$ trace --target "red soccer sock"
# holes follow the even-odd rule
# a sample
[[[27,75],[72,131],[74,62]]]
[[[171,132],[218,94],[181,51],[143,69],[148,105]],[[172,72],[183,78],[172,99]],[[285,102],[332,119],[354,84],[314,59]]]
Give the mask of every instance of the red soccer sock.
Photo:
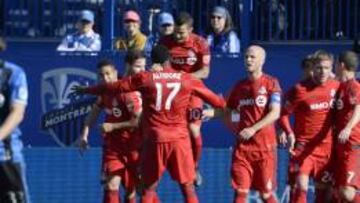
[[[307,191],[302,190],[299,188],[297,188],[295,193],[293,201],[290,203],[306,203],[307,201]]]
[[[198,199],[193,185],[181,185],[181,190],[186,203],[198,203]]]
[[[149,189],[145,189],[143,194],[141,198],[141,203],[152,203],[156,200],[157,196],[157,194],[155,190]]]
[[[272,195],[268,198],[267,199],[263,199],[264,202],[267,203],[277,203],[278,202],[275,197],[274,194],[270,194]]]
[[[247,193],[240,192],[236,193],[238,192],[235,193],[234,203],[246,203],[247,197]]]
[[[193,156],[196,168],[198,165],[201,157],[202,145],[202,138],[201,134],[195,137],[193,135],[191,141],[192,145],[192,148]]]
[[[104,190],[104,192],[103,203],[121,203],[119,196],[119,191],[117,190]]]

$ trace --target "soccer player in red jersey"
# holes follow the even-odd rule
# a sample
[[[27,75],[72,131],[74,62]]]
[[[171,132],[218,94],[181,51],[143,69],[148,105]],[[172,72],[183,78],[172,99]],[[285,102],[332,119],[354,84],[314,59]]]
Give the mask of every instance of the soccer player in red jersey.
[[[360,107],[360,85],[355,77],[359,62],[357,54],[351,51],[346,51],[341,53],[336,64],[336,73],[341,82],[338,95],[338,99],[336,103],[337,110],[336,113],[336,121],[337,139],[335,147],[336,147],[336,162],[337,170],[335,171],[336,185],[338,186],[341,199],[346,202],[360,202],[360,194],[356,191],[360,189]]]
[[[277,148],[276,143],[276,135],[274,123],[280,116],[281,89],[277,79],[263,72],[263,65],[265,61],[266,54],[263,48],[256,45],[249,46],[245,53],[245,66],[248,73],[248,77],[238,82],[232,90],[227,102],[227,113],[236,110],[240,115],[240,119],[235,130],[237,139],[232,156],[232,164],[231,168],[232,184],[235,191],[235,196],[234,203],[245,203],[250,189],[255,189],[259,191],[264,202],[270,203],[277,202],[276,198],[273,193],[276,185],[276,171],[277,157],[276,152]],[[220,111],[211,112],[211,110],[204,110],[204,117],[211,117],[225,113]]]
[[[201,79],[205,79],[208,77],[210,70],[209,68],[210,64],[210,51],[209,46],[206,40],[200,36],[192,33],[193,27],[193,19],[187,12],[181,12],[175,21],[175,26],[173,35],[162,37],[159,43],[165,45],[169,50],[171,57],[171,65],[176,70],[190,73],[195,77]],[[202,100],[198,97],[195,96],[191,98],[191,102],[189,108],[189,126],[191,137],[194,161],[195,161],[196,169],[200,160],[202,147],[201,124],[201,112],[203,105]],[[196,186],[201,185],[201,178],[200,174],[197,170],[197,177],[195,183]]]
[[[119,194],[119,187],[121,182],[126,192],[124,200],[128,203],[136,203],[136,197],[135,186],[138,175],[137,170],[139,163],[139,151],[142,144],[142,139],[138,128],[138,121],[142,111],[142,105],[140,93],[136,92],[130,92],[122,94],[103,94],[99,95],[98,99],[86,120],[83,128],[80,140],[80,149],[84,150],[88,144],[88,139],[89,129],[96,120],[103,109],[106,115],[105,121],[100,127],[103,133],[104,142],[103,147],[102,168],[105,181],[104,196],[103,203],[120,203]],[[129,51],[125,59],[127,66],[127,73],[131,75],[145,70],[145,57],[143,53],[139,51]],[[102,83],[115,83],[118,79],[117,70],[112,62],[108,60],[102,60],[97,64],[98,74]]]
[[[187,116],[186,110],[190,102],[190,98],[193,93],[205,101],[217,108],[225,108],[225,101],[207,88],[205,86],[202,81],[195,78],[190,74],[177,71],[171,68],[169,61],[170,56],[166,47],[160,45],[154,47],[151,53],[152,62],[163,65],[163,70],[158,72],[144,72],[111,84],[106,84],[88,88],[80,87],[74,88],[74,91],[94,94],[98,94],[102,92],[131,91],[139,90],[143,98],[143,112],[142,129],[146,134],[147,138],[143,152],[142,175],[145,186],[144,193],[142,196],[142,203],[152,203],[154,195],[156,195],[156,189],[160,179],[165,169],[168,169],[171,177],[179,183],[186,203],[196,203],[198,202],[193,183],[195,176],[195,168],[191,150]]]
[[[310,55],[307,55],[301,62],[301,68],[303,72],[302,79],[302,80],[306,80],[312,77],[312,74],[314,62],[314,57],[311,53]],[[290,199],[293,199],[293,195],[294,196],[296,191],[295,189],[296,179],[295,166],[292,166],[288,168],[288,181],[287,179],[288,184],[290,187]],[[279,136],[278,135],[279,143],[284,145],[284,146],[288,144],[287,135],[284,129],[283,131]],[[286,124],[289,125],[291,124]]]
[[[300,82],[290,89],[286,96],[286,102],[282,110],[281,117],[279,122],[288,135],[291,157],[289,165],[291,173],[296,175],[295,193],[290,201],[302,203],[307,201],[306,199],[310,175],[315,181],[315,202],[326,202],[327,195],[326,191],[332,180],[332,174],[330,168],[330,163],[332,151],[332,127],[334,115],[334,108],[335,96],[339,86],[339,82],[331,78],[333,62],[332,54],[322,51],[314,55],[314,63],[311,77]],[[289,114],[294,114],[295,121],[293,130],[289,124]]]

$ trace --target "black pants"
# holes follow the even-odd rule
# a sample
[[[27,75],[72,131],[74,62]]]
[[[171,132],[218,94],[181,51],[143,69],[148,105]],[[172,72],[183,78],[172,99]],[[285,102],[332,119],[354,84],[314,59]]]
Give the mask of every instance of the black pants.
[[[0,164],[0,202],[3,203],[25,203],[25,196],[23,182],[21,176],[21,171],[20,164],[12,162],[13,161],[2,161]]]

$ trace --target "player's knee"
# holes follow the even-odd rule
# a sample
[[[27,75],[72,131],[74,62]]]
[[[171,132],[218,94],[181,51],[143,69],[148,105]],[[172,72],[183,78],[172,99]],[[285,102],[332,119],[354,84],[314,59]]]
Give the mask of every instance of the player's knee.
[[[270,192],[264,192],[260,193],[261,198],[265,200],[269,199],[273,194],[272,191]]]
[[[118,190],[120,186],[120,184],[121,178],[118,176],[112,176],[114,177],[110,177],[107,182],[106,184],[106,188],[109,190]]]
[[[340,188],[340,194],[343,200],[347,201],[348,202],[352,202],[356,194],[356,189],[350,186],[347,186]]]
[[[235,193],[238,195],[246,195],[250,192],[249,191],[248,189],[237,188],[236,190],[235,188]]]
[[[307,175],[300,175],[298,178],[297,182],[297,186],[300,190],[304,191],[307,191],[308,190],[308,186],[309,178]]]
[[[190,131],[192,136],[195,137],[197,137],[201,135],[201,131],[200,128],[201,130],[201,125],[199,124],[194,123],[190,123],[189,126]]]

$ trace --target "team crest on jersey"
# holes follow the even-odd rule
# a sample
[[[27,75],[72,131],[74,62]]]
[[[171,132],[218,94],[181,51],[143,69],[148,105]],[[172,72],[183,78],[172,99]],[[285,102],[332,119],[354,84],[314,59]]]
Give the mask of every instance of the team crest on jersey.
[[[121,117],[122,113],[121,109],[117,106],[119,105],[118,101],[114,98],[112,101],[112,107],[111,109],[107,108],[105,108],[105,113],[109,115],[113,115],[113,116],[118,118]]]
[[[267,92],[266,88],[263,86],[262,85],[258,91],[259,94],[266,94]]]
[[[257,95],[255,102],[257,106],[262,107],[266,106],[267,101],[267,97],[263,95],[259,95],[258,97]]]
[[[189,65],[194,65],[197,61],[196,53],[192,50],[189,50],[187,56],[188,54],[188,58],[186,59],[186,63]]]
[[[63,147],[71,146],[76,141],[80,131],[81,124],[84,120],[85,116],[88,114],[95,99],[94,97],[73,94],[71,88],[77,85],[82,85],[95,84],[97,77],[95,73],[86,70],[75,68],[60,68],[52,70],[43,73],[41,79],[41,102],[43,115],[41,117],[41,125],[42,129],[52,136],[57,144]]]

